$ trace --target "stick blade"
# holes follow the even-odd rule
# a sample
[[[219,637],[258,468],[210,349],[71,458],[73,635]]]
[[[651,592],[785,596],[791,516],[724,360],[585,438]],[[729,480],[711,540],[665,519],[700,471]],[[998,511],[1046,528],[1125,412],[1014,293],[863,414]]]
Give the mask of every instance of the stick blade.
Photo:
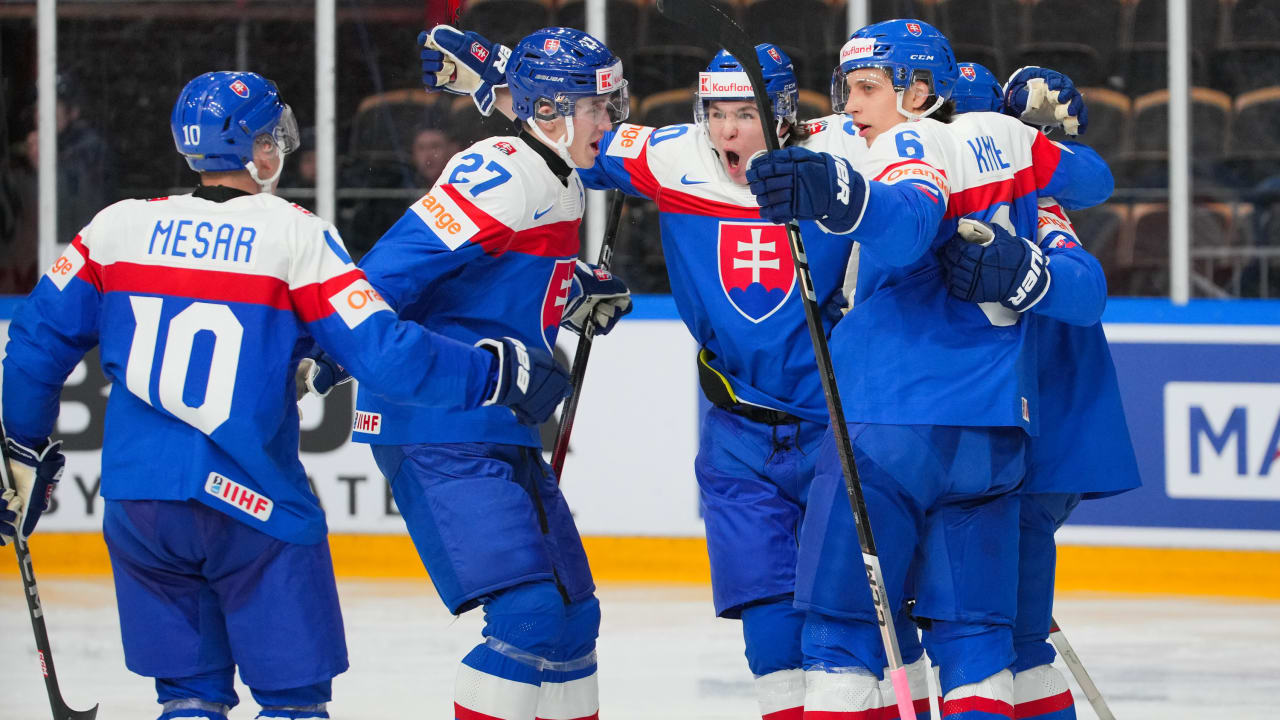
[[[100,705],[97,704],[88,710],[82,711],[73,710],[64,706],[63,711],[56,716],[54,720],[95,720]]]

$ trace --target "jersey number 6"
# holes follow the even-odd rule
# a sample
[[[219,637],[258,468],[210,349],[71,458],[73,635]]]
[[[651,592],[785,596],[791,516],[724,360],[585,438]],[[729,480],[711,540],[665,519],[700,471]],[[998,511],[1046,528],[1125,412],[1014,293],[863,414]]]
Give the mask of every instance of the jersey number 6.
[[[227,306],[196,301],[169,320],[157,386],[160,406],[178,418],[209,435],[229,418],[244,328]],[[155,297],[130,296],[136,326],[126,366],[126,386],[135,396],[154,406],[150,392],[164,299]],[[188,397],[187,383],[196,337],[201,333],[212,333],[213,344],[203,397]]]

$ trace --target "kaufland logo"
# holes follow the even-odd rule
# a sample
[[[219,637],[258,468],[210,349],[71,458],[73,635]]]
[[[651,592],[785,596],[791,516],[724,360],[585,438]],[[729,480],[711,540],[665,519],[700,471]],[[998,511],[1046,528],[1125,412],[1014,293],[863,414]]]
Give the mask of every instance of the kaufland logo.
[[[849,60],[869,57],[874,54],[875,40],[868,38],[855,38],[848,41],[841,49],[840,60],[842,63]]]
[[[1280,500],[1280,409],[1280,383],[1170,382],[1164,387],[1166,492],[1172,498],[1245,499]]]
[[[596,70],[597,94],[609,92],[616,88],[623,75],[621,63],[619,62],[607,68],[600,68]]]
[[[699,81],[700,95],[704,97],[748,97],[753,95],[752,85],[746,73],[734,72],[705,72],[699,74]]]

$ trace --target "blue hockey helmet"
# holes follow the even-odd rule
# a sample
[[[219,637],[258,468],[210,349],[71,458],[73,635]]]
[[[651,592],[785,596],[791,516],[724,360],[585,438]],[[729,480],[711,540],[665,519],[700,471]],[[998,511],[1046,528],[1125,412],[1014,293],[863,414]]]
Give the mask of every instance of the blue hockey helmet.
[[[700,73],[694,108],[695,121],[705,129],[707,104],[714,100],[735,100],[754,101],[753,89],[748,76],[741,63],[726,50],[721,49],[712,60],[705,71]],[[798,85],[792,61],[784,51],[771,43],[760,43],[755,48],[765,85],[780,132],[784,121],[793,126],[797,123],[798,101]]]
[[[963,62],[958,64],[959,74],[958,79],[951,97],[957,113],[976,112],[1000,112],[1003,104],[1003,89],[992,72],[978,63]]]
[[[917,81],[925,82],[936,102],[920,113],[907,112],[902,106],[903,97],[899,96],[899,110],[905,115],[919,117],[927,116],[939,108],[952,94],[959,74],[953,50],[947,38],[930,24],[915,19],[894,19],[866,26],[853,33],[840,52],[840,63],[833,74],[831,89],[833,109],[842,113],[848,99],[845,75],[860,68],[875,67],[887,71],[895,90],[903,91]]]
[[[275,83],[254,72],[208,72],[190,81],[181,92],[171,114],[171,129],[178,152],[184,156],[192,170],[199,172],[230,171],[248,169],[261,184],[252,165],[255,143],[262,135],[271,138],[283,155],[291,152],[299,146],[299,132],[291,109],[281,101]]]
[[[506,74],[514,112],[520,120],[527,121],[531,118],[546,120],[574,115],[576,101],[584,97],[608,96],[607,109],[613,122],[625,120],[629,113],[628,89],[620,59],[601,42],[587,33],[572,28],[550,27],[534,32],[520,41],[512,51]]]

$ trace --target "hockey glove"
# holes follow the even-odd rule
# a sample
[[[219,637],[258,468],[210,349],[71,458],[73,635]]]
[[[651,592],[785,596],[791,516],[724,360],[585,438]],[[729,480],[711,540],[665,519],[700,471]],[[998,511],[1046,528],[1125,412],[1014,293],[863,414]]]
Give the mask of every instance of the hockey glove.
[[[1013,235],[1002,227],[966,218],[960,220],[957,233],[938,252],[948,290],[955,297],[972,303],[997,302],[1005,307],[1020,313],[1029,309],[1042,299],[1049,288],[1051,279],[1048,267],[1048,259],[1039,247],[1030,241]]]
[[[496,356],[494,388],[483,405],[504,405],[511,409],[521,423],[528,425],[538,425],[550,417],[555,408],[570,392],[568,373],[557,363],[552,354],[540,348],[527,348],[521,341],[508,337],[494,339],[483,339],[475,344]]]
[[[761,217],[776,223],[783,223],[793,220],[819,220],[829,231],[842,233],[856,226],[865,205],[866,181],[845,159],[795,146],[767,153],[758,153],[752,157],[746,176],[752,192],[761,208]]]
[[[0,545],[6,544],[14,538],[15,532],[21,532],[24,540],[29,537],[34,530],[41,514],[46,510],[51,495],[63,472],[66,459],[60,451],[61,441],[51,442],[47,441],[39,451],[23,445],[7,437],[7,449],[10,471],[15,487],[6,489],[0,501]]]
[[[1062,126],[1067,135],[1080,135],[1086,132],[1088,121],[1087,111],[1083,97],[1069,77],[1054,70],[1033,66],[1027,66],[1015,71],[1004,86],[1004,113],[1019,118],[1026,123],[1044,128]]]
[[[491,115],[495,101],[494,88],[506,86],[505,72],[511,49],[500,44],[492,43],[477,33],[460,31],[448,25],[438,25],[430,31],[421,32],[418,37],[424,86],[429,92],[441,90],[459,95],[470,95],[481,113],[485,116]]]
[[[595,324],[597,336],[607,334],[621,318],[633,310],[629,290],[622,280],[608,271],[579,260],[575,267],[574,276],[560,326],[581,336],[588,318]]]
[[[331,356],[322,350],[318,350],[314,355],[302,358],[298,365],[295,375],[296,396],[299,401],[308,394],[314,394],[321,398],[326,397],[333,388],[352,380],[352,376]]]

